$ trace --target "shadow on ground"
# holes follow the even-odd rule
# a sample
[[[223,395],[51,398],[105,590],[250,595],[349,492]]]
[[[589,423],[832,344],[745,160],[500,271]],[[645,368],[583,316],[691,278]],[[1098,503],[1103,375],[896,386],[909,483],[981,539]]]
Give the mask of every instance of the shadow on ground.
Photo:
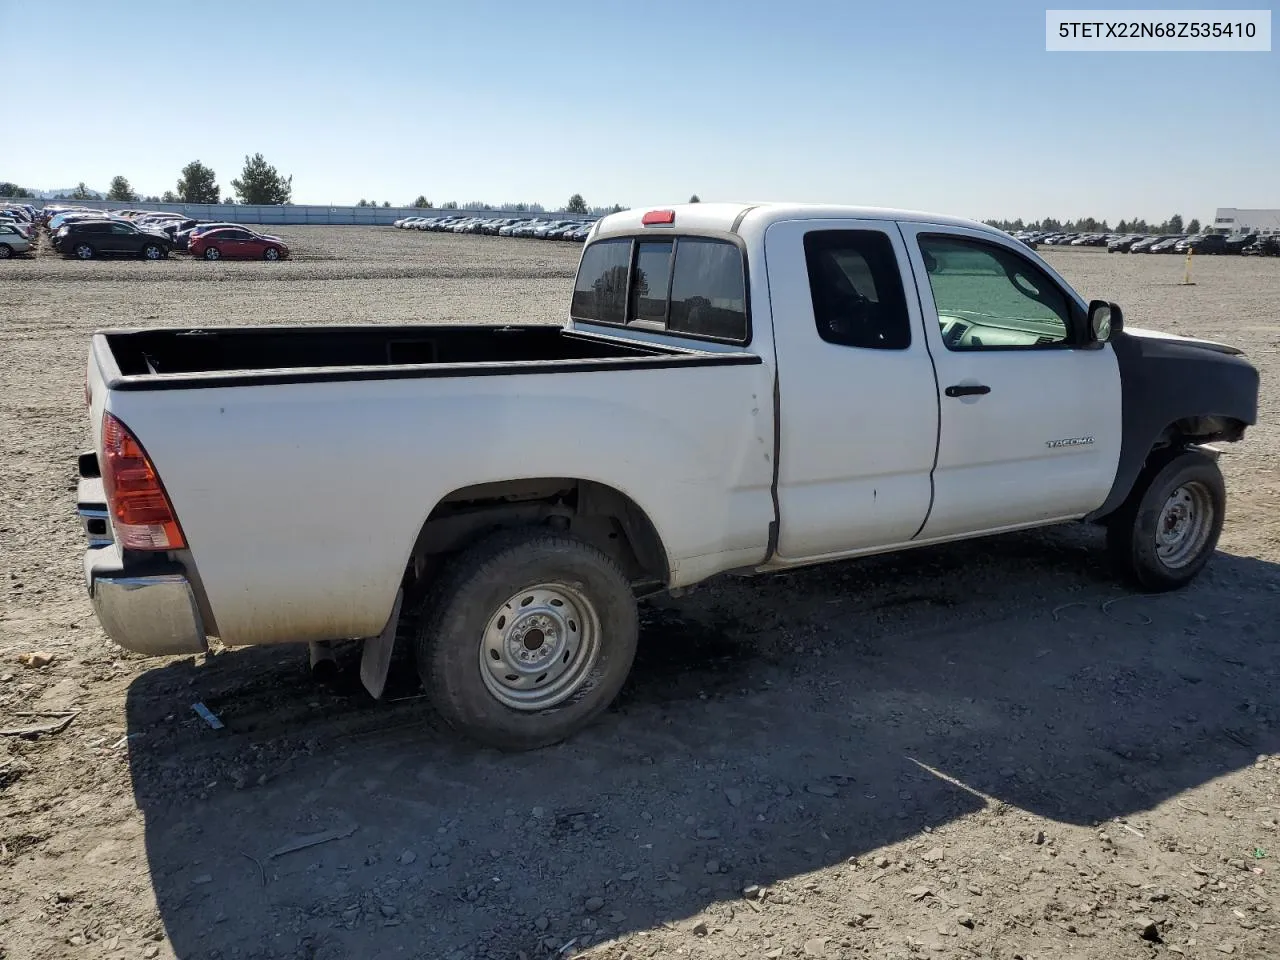
[[[183,958],[311,957],[545,957],[573,938],[582,944],[683,918],[742,889],[820,869],[964,816],[993,800],[1069,823],[1088,824],[1139,811],[1280,749],[1274,693],[1280,673],[1275,617],[1280,611],[1280,566],[1221,554],[1193,589],[1157,598],[1126,594],[1103,571],[1092,533],[1027,535],[753,580],[720,582],[687,598],[646,607],[641,657],[619,703],[596,727],[561,747],[513,757],[471,748],[432,728],[405,663],[384,705],[370,705],[347,675],[327,687],[308,680],[299,651],[245,650],[150,671],[129,689],[131,764],[157,898],[171,946]],[[213,732],[190,712],[195,699],[218,711],[228,728]]]

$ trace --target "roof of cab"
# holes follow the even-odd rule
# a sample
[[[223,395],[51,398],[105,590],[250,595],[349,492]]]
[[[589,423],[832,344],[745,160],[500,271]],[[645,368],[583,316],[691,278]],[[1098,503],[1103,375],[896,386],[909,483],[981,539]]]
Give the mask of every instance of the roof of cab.
[[[674,212],[674,224],[646,228],[657,234],[667,229],[690,229],[729,232],[737,225],[737,232],[762,231],[773,222],[800,219],[863,219],[922,222],[962,227],[1000,234],[999,230],[977,221],[927,212],[884,208],[805,203],[768,202],[752,203],[705,202],[640,207],[605,216],[601,219],[592,239],[619,233],[632,232],[643,228],[642,219],[647,212],[658,210]]]

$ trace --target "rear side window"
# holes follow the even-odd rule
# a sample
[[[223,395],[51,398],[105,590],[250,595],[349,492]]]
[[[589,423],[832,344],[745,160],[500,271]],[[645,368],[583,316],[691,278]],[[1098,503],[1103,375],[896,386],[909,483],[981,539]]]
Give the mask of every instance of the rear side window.
[[[845,346],[869,349],[901,350],[911,346],[910,324],[900,270],[889,237],[883,232],[871,230],[810,231],[804,238],[805,255],[817,332],[824,341]]]
[[[747,341],[746,297],[742,255],[736,246],[727,242],[692,238],[679,238],[676,245],[675,263],[671,286],[669,319],[666,328],[671,332],[741,342]]]
[[[627,239],[601,241],[589,246],[584,253],[572,299],[571,312],[574,318],[614,324],[624,324],[632,242]]]
[[[730,242],[706,238],[678,236],[670,239],[624,238],[602,240],[588,246],[582,257],[570,311],[575,319],[622,325],[634,322],[661,327],[673,334],[743,343],[749,340],[743,256],[739,248]]]

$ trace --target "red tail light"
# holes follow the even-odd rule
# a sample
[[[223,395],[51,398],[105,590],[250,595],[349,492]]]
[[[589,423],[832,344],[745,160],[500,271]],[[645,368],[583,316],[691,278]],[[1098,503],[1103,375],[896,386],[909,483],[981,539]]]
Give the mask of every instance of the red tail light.
[[[106,496],[118,539],[122,547],[133,550],[168,550],[186,548],[185,539],[159,477],[144,450],[126,426],[110,413],[104,413],[103,424],[104,463],[101,470]]]
[[[675,212],[671,210],[656,210],[647,212],[642,216],[642,225],[646,226],[655,225],[670,225],[674,223]]]

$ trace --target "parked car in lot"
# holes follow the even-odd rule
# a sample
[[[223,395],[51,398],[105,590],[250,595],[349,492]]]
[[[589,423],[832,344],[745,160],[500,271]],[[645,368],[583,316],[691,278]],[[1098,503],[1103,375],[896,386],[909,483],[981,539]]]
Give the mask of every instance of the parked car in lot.
[[[1247,256],[1280,256],[1280,235],[1260,236],[1257,242],[1244,249],[1242,253]]]
[[[66,220],[52,236],[53,246],[59,253],[85,260],[101,256],[138,256],[150,260],[158,260],[168,256],[172,245],[168,236],[158,231],[142,230],[127,220]]]
[[[1107,249],[1109,253],[1125,253],[1129,252],[1133,245],[1143,238],[1142,235],[1129,235],[1112,240],[1107,245]]]
[[[93,448],[80,456],[79,510],[90,539],[83,568],[97,618],[115,643],[145,654],[198,654],[213,635],[227,646],[362,639],[364,683],[380,696],[402,614],[429,702],[454,729],[504,749],[528,749],[562,740],[601,714],[623,686],[638,646],[637,597],[690,586],[722,573],[759,574],[918,546],[991,535],[1073,521],[1099,522],[1118,571],[1148,592],[1185,586],[1212,560],[1227,504],[1213,443],[1239,441],[1257,419],[1258,372],[1233,346],[1127,327],[1118,304],[1085,300],[1042,258],[1000,230],[947,216],[832,206],[704,203],[619,213],[600,220],[581,256],[564,325],[206,327],[98,331],[90,344],[86,384]]]
[[[1149,252],[1157,254],[1171,254],[1176,252],[1177,245],[1186,238],[1182,236],[1169,236],[1161,239],[1150,248]]]
[[[17,254],[27,253],[32,249],[32,244],[29,238],[13,224],[5,223],[0,223],[0,259],[8,259]]]
[[[81,211],[77,210],[58,213],[49,219],[46,226],[51,235],[65,225],[82,221],[100,221],[107,220],[127,223],[128,221],[121,218],[109,216],[100,211]]]
[[[536,221],[532,219],[526,219],[522,220],[517,220],[512,223],[499,228],[499,236],[511,236],[515,235],[517,231],[526,226],[533,225]]]
[[[1175,245],[1172,252],[1183,253],[1189,251],[1199,255],[1221,254],[1226,252],[1227,246],[1227,236],[1220,234],[1196,234],[1179,240]],[[1159,250],[1155,252],[1163,252]]]
[[[173,241],[175,249],[186,250],[189,237],[189,231],[200,225],[201,221],[190,218],[172,220],[160,226],[160,231],[167,234]]]
[[[542,239],[546,238],[551,231],[572,225],[576,221],[564,220],[557,220],[543,223],[536,227],[532,232],[533,237]]]
[[[1244,253],[1257,243],[1260,238],[1258,234],[1247,234],[1249,235],[1230,236],[1226,238],[1224,248],[1222,252],[1227,255],[1240,255]]]
[[[0,224],[7,225],[12,227],[29,240],[34,236],[34,224],[24,219],[15,216],[0,214]]]
[[[288,258],[289,248],[281,238],[258,233],[242,226],[232,226],[198,232],[188,241],[191,255],[209,260],[228,259],[249,259],[273,261]]]
[[[184,227],[176,231],[174,235],[174,244],[176,249],[189,251],[191,240],[200,233],[221,228],[242,228],[241,224],[226,222],[200,221],[189,227]]]

